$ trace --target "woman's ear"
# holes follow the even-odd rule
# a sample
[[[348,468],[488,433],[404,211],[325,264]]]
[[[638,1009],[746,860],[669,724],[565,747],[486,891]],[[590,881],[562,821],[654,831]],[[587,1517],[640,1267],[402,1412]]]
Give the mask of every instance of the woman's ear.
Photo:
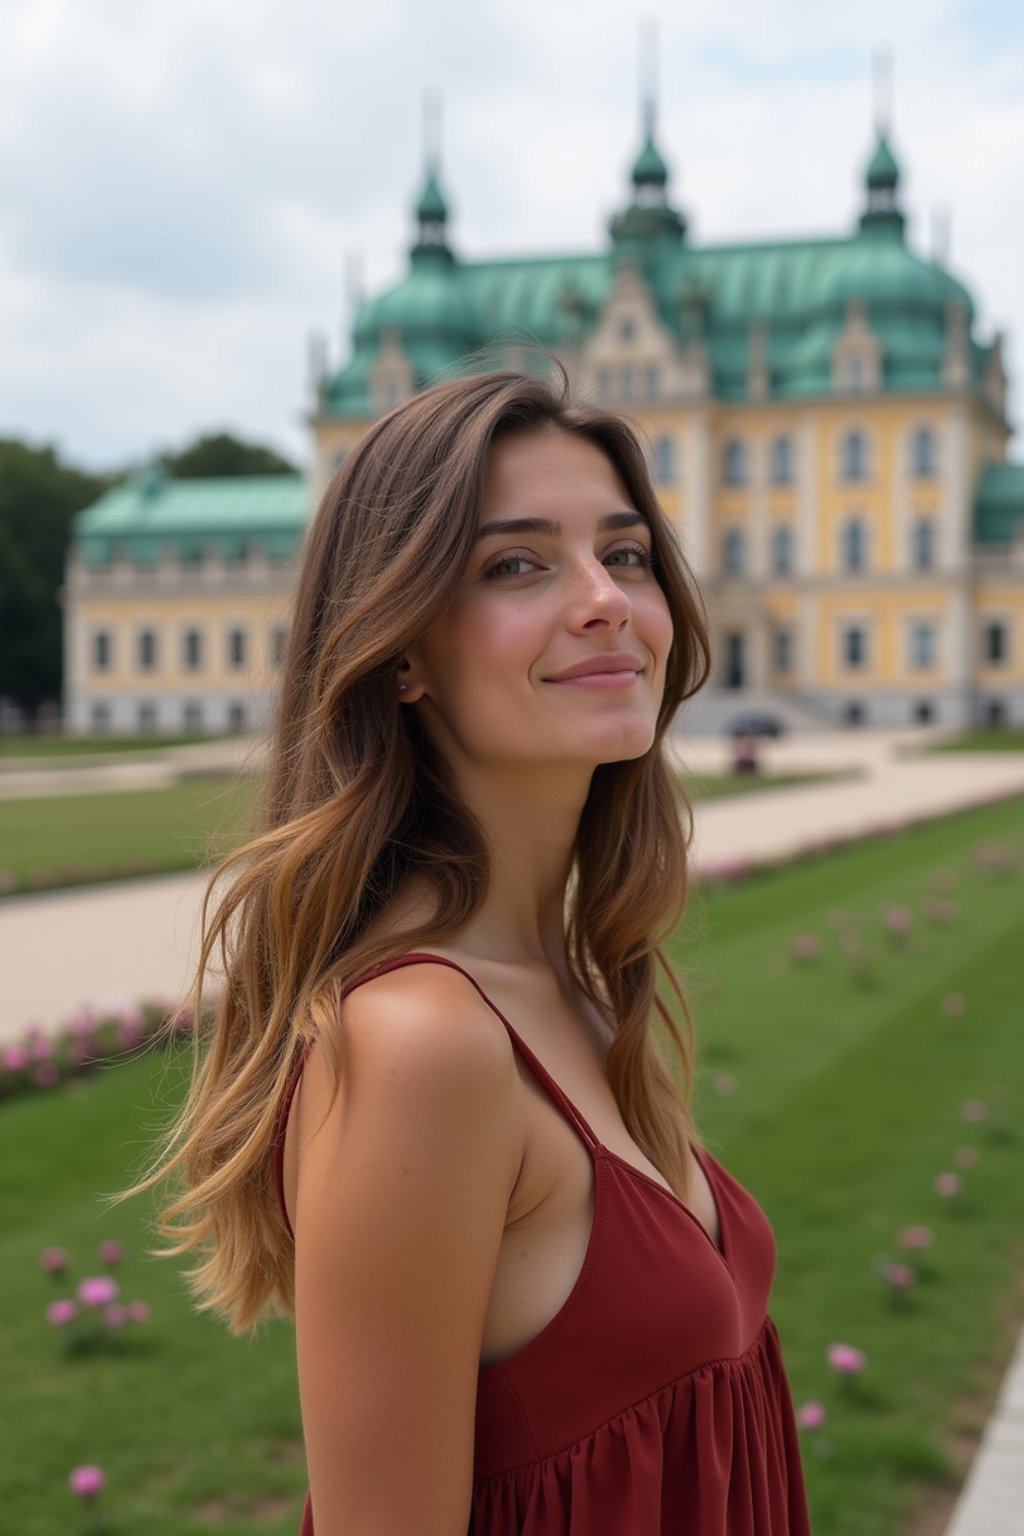
[[[397,675],[397,689],[400,703],[409,704],[417,702],[423,697],[426,691],[425,685],[419,677],[417,670],[408,658],[403,658],[399,663]]]

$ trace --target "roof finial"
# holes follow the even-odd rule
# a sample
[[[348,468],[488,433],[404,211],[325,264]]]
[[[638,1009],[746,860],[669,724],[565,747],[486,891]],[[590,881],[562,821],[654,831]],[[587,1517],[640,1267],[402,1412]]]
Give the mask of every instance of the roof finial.
[[[875,126],[877,134],[881,138],[886,136],[891,132],[893,111],[893,53],[890,45],[881,45],[875,48],[873,59],[873,89]]]
[[[424,91],[423,106],[423,133],[425,177],[435,176],[439,173],[441,156],[441,123],[442,99],[440,91],[433,91],[429,89]]]
[[[639,90],[643,131],[647,139],[652,139],[656,122],[657,76],[657,24],[654,18],[648,15],[640,19],[639,74]]]

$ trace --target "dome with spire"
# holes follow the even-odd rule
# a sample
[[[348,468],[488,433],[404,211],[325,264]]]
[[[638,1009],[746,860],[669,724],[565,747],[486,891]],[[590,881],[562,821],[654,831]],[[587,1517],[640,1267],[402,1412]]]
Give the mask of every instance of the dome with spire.
[[[633,165],[631,176],[634,186],[666,186],[668,179],[668,169],[665,161],[654,142],[652,130],[648,128],[644,144]]]
[[[428,170],[425,183],[415,210],[416,216],[420,223],[429,222],[446,223],[448,215],[448,208],[438,182],[436,171],[432,168]]]
[[[899,182],[899,167],[884,132],[880,132],[875,150],[868,165],[866,175],[866,185],[869,190],[886,189],[895,190]]]

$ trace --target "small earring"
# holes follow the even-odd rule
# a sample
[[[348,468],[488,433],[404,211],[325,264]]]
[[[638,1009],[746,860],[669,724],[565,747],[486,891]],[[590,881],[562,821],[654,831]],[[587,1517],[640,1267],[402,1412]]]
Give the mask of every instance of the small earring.
[[[399,693],[405,693],[407,690],[407,685],[403,683],[399,685]]]

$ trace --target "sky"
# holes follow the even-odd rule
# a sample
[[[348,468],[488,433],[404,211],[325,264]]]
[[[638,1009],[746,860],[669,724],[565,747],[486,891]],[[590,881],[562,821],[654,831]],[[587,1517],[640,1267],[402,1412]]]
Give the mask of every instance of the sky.
[[[872,58],[881,46],[892,58],[891,140],[901,166],[910,245],[924,256],[935,252],[936,212],[947,231],[948,266],[973,292],[981,337],[1004,331],[1013,425],[1024,426],[1024,5],[1010,0],[866,0],[841,7],[791,0],[693,0],[685,7],[604,0],[377,0],[361,4],[301,0],[0,0],[0,434],[54,445],[68,461],[101,470],[139,462],[208,431],[227,430],[271,444],[300,464],[309,462],[308,336],[326,331],[334,364],[346,356],[354,293],[376,291],[404,274],[424,156],[424,94],[441,94],[441,160],[453,248],[466,258],[605,250],[608,218],[627,201],[629,166],[639,147],[640,23],[649,20],[657,40],[658,141],[671,169],[670,197],[687,214],[692,244],[841,234],[852,228],[863,204],[862,175],[873,145]]]

